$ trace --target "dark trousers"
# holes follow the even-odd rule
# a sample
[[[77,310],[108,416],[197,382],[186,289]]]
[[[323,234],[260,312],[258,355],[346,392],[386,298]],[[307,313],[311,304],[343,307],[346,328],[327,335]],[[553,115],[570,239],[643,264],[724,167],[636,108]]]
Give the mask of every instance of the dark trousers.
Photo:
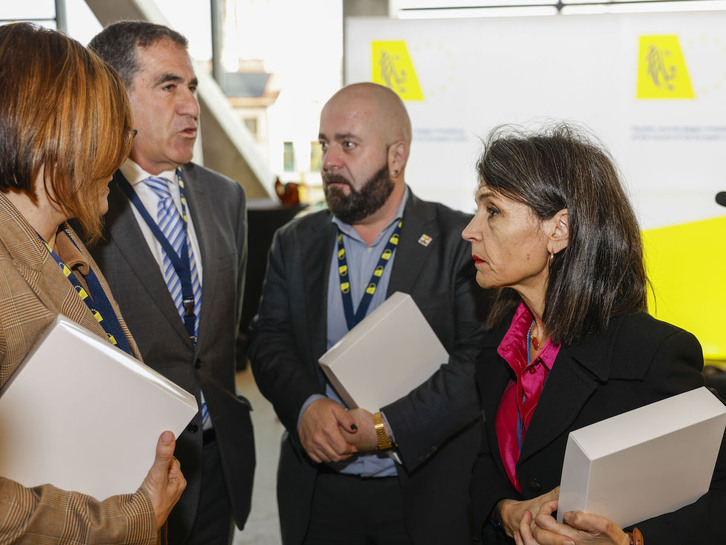
[[[401,489],[397,477],[379,478],[364,478],[333,473],[321,472],[317,477],[305,545],[412,545],[405,528]]]
[[[231,507],[221,463],[218,446],[216,440],[212,440],[203,447],[201,490],[199,507],[193,529],[185,545],[230,545],[232,542],[234,525],[231,513]],[[172,541],[170,536],[169,545],[178,545]]]

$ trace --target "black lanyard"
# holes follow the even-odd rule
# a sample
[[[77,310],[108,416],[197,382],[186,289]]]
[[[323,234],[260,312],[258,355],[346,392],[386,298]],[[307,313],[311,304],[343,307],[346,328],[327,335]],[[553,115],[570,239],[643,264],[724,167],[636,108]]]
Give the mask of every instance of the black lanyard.
[[[342,300],[347,324],[349,331],[362,320],[366,315],[372,299],[385,268],[397,247],[403,220],[399,220],[380,257],[377,265],[359,303],[357,310],[353,311],[353,303],[350,288],[350,280],[342,232],[338,232],[337,243],[338,268]]]
[[[138,211],[168,256],[173,267],[180,280],[182,288],[182,301],[185,312],[183,318],[186,330],[192,343],[196,343],[196,332],[195,327],[196,317],[194,311],[195,302],[191,276],[191,270],[188,249],[188,232],[183,180],[181,170],[177,169],[176,173],[178,178],[182,205],[182,217],[184,224],[184,234],[180,257],[176,252],[145,207],[129,182],[123,177],[118,178],[119,184],[121,188]]]
[[[90,293],[90,297],[78,279],[40,235],[38,235],[60,268],[62,272],[72,285],[77,293],[106,332],[109,342],[131,355],[131,351],[117,315],[93,270],[89,264],[89,272],[85,277]],[[68,232],[64,231],[73,244],[79,248]]]

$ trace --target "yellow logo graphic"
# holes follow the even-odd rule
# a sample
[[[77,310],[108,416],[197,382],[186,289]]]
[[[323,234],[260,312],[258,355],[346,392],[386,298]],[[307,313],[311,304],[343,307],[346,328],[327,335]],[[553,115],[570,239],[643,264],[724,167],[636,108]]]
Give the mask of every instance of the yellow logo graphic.
[[[403,100],[416,101],[423,101],[424,97],[412,62],[405,41],[372,41],[372,81],[386,86],[395,91]]]
[[[75,289],[82,300],[85,300],[88,296],[87,292],[80,286],[74,286]]]
[[[348,270],[347,265],[343,265],[339,267],[339,275],[342,276],[346,276]]]
[[[381,259],[386,260],[386,261],[390,259],[393,253],[391,249],[385,249],[381,256]]]
[[[376,267],[373,274],[378,277],[381,277],[383,273],[384,269],[384,265],[380,265]]]
[[[103,320],[103,318],[101,314],[95,309],[91,309],[91,311],[94,316],[99,323]]]
[[[376,284],[372,283],[370,283],[366,289],[366,293],[370,294],[374,294],[376,290]]]
[[[347,282],[343,283],[341,283],[341,292],[344,293],[348,293],[350,290],[350,284]]]
[[[637,99],[691,99],[695,98],[684,57],[680,47],[677,35],[664,35],[662,36],[641,36],[639,50],[637,92]]]

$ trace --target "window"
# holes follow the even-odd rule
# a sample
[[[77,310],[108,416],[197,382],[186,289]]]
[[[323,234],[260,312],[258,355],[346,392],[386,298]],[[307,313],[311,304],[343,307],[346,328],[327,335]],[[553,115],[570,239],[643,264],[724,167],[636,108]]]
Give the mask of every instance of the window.
[[[283,153],[283,168],[285,172],[293,172],[295,169],[295,165],[294,148],[292,142],[284,142],[283,144],[284,148]]]
[[[258,137],[258,121],[256,117],[243,117],[243,123],[250,133],[252,135],[256,138]]]
[[[310,172],[321,172],[322,155],[322,151],[319,141],[311,141],[310,156]]]

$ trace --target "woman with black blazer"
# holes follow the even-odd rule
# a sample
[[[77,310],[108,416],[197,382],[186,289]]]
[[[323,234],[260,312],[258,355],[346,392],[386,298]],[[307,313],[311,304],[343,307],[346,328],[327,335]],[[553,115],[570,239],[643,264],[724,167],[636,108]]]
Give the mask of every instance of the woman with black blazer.
[[[536,134],[512,128],[498,128],[490,136],[477,166],[480,182],[476,195],[477,213],[462,234],[471,244],[480,287],[499,288],[477,366],[477,383],[485,414],[485,435],[471,484],[476,532],[484,543],[549,544],[685,544],[726,542],[722,513],[726,512],[726,473],[721,451],[709,492],[693,504],[671,513],[642,522],[628,532],[600,515],[574,511],[565,514],[561,525],[554,517],[568,432],[604,419],[703,385],[701,346],[692,334],[647,315],[647,282],[639,226],[609,153],[569,125],[561,124]]]

